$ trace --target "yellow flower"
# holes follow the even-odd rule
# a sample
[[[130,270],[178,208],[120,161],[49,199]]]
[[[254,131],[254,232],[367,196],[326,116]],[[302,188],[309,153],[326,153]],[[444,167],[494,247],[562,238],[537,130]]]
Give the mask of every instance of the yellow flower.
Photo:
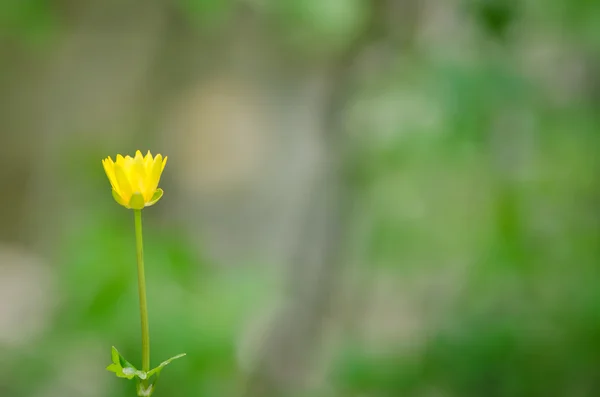
[[[128,156],[124,157],[118,154],[114,163],[110,156],[102,161],[104,168],[112,187],[112,193],[115,200],[121,205],[129,209],[140,210],[144,208],[155,204],[163,195],[163,190],[158,187],[161,175],[167,161],[167,157],[163,157],[159,154],[153,158],[149,150],[144,158],[138,149],[134,158]]]

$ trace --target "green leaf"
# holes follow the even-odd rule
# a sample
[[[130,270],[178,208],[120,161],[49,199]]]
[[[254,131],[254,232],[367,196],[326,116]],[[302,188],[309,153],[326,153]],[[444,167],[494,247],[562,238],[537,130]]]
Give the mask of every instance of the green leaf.
[[[113,345],[111,354],[112,362],[106,369],[111,372],[114,372],[117,377],[121,378],[125,378],[130,380],[136,376],[142,380],[147,379],[148,376],[146,372],[138,370],[122,356]]]
[[[170,358],[169,359],[164,361],[157,367],[151,370],[147,373],[148,378],[154,375],[155,374],[158,376],[164,367],[172,362],[172,361],[180,358],[186,356],[186,353],[182,353]]]
[[[174,360],[182,357],[187,354],[183,353],[175,356],[163,362],[157,367],[144,374],[148,377],[145,382],[139,381],[138,380],[137,389],[138,396],[143,397],[150,397],[155,389],[161,372],[164,367]]]
[[[117,377],[129,379],[130,380],[136,377],[138,378],[137,389],[138,396],[145,397],[150,397],[155,389],[160,373],[165,366],[169,364],[174,360],[185,356],[186,354],[180,354],[164,361],[157,367],[148,372],[138,370],[122,356],[113,345],[111,354],[112,362],[106,369],[115,373]]]

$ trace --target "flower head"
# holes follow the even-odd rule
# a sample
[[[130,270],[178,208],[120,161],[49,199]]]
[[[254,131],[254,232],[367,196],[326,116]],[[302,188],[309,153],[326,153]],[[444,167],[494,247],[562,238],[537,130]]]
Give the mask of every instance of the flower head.
[[[137,150],[135,157],[117,155],[115,163],[110,156],[102,161],[104,168],[112,187],[112,193],[115,200],[121,205],[129,209],[133,209],[140,210],[144,208],[155,204],[163,195],[163,191],[158,186],[162,172],[167,162],[167,157],[163,157],[159,154],[153,158],[149,150],[146,156],[142,156],[141,152]]]

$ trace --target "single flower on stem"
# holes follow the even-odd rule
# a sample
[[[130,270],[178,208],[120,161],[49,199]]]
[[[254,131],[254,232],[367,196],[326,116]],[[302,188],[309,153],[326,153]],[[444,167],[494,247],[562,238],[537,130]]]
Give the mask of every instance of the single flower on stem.
[[[154,205],[163,196],[163,190],[158,187],[161,175],[167,162],[167,157],[163,157],[159,154],[153,158],[149,150],[145,157],[137,150],[135,157],[117,155],[115,163],[110,156],[102,161],[104,168],[112,187],[112,193],[115,200],[121,205],[129,209],[139,210]]]
[[[139,296],[141,323],[142,347],[142,369],[138,370],[129,362],[122,357],[115,347],[112,348],[112,363],[106,368],[121,378],[133,379],[135,376],[138,380],[137,391],[139,397],[148,397],[152,395],[161,370],[173,360],[185,356],[181,354],[164,361],[157,367],[150,371],[150,348],[148,316],[143,249],[142,224],[141,210],[159,201],[163,194],[163,190],[158,187],[159,181],[167,161],[167,157],[163,157],[159,154],[153,158],[149,150],[145,158],[138,149],[134,157],[117,155],[115,163],[110,156],[102,161],[106,173],[112,187],[112,195],[116,202],[126,208],[134,210]]]

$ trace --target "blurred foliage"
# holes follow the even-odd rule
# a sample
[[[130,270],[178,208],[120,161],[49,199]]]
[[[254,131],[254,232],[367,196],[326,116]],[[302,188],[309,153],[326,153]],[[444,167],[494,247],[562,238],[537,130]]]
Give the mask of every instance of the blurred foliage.
[[[518,2],[511,0],[468,0],[466,4],[469,12],[473,14],[475,18],[485,32],[498,39],[504,39],[517,16],[518,10]]]
[[[0,4],[0,39],[4,36],[20,39],[29,44],[36,45],[46,44],[47,40],[55,33],[58,26],[55,11],[51,3],[46,0],[3,0]]]
[[[570,38],[574,38],[582,45],[589,46],[598,50],[600,43],[600,6],[597,1],[589,0],[577,0],[573,1],[552,1],[545,4],[537,2],[532,2],[532,7],[543,16],[548,18],[548,22],[551,26],[559,29]]]
[[[225,24],[232,16],[235,5],[235,0],[179,0],[183,12],[194,25],[198,27],[203,27],[207,25],[212,26]]]
[[[332,0],[328,1],[312,0],[292,0],[283,2],[275,0],[271,0],[266,6],[268,11],[277,22],[284,35],[282,36],[287,43],[304,54],[313,56],[326,54],[329,56],[337,54],[342,51],[358,37],[369,15],[370,8],[368,2],[364,0]]]

